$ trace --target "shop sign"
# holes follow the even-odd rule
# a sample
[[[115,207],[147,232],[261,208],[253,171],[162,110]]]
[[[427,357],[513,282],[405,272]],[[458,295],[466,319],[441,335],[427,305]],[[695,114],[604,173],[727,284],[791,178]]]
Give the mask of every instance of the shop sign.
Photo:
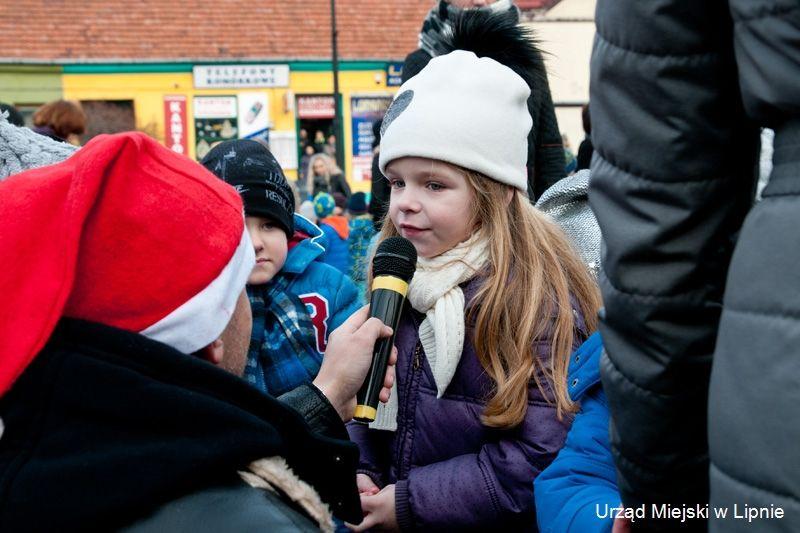
[[[388,63],[386,67],[386,78],[387,86],[391,87],[396,86],[402,85],[402,77],[403,63]]]
[[[198,159],[202,159],[215,144],[226,140],[238,138],[238,133],[237,100],[236,96],[203,96],[193,98],[193,109],[195,129],[195,154]]]
[[[319,96],[297,96],[297,115],[299,119],[333,119],[335,116],[335,106],[333,96],[325,95]]]
[[[176,152],[181,154],[188,155],[187,117],[186,110],[186,96],[180,95],[166,95],[164,99],[165,127],[165,142],[167,147]]]
[[[199,96],[193,98],[193,103],[194,117],[203,119],[212,118],[235,118],[237,115],[237,101],[235,96]]]
[[[374,122],[382,118],[393,99],[391,95],[351,97],[352,134],[352,171],[353,181],[371,181],[371,170],[373,151],[372,145],[374,141],[372,126]]]
[[[257,139],[268,140],[269,133],[270,119],[267,94],[263,92],[239,92],[238,97],[239,137],[245,139]]]
[[[245,64],[240,65],[201,65],[193,67],[194,87],[199,89],[218,88],[262,88],[289,87],[289,65]]]

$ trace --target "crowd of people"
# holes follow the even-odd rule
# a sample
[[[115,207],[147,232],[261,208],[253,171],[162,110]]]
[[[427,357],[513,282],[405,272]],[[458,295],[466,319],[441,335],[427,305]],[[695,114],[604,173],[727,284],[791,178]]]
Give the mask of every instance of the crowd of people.
[[[83,131],[86,121],[63,101],[37,113],[33,131],[0,117],[0,251],[10,259],[0,273],[0,290],[7,300],[0,313],[0,530],[113,529],[128,531],[445,531],[478,530],[573,532],[649,530],[792,531],[800,527],[797,386],[795,257],[797,99],[785,72],[799,70],[789,57],[800,31],[799,9],[763,10],[731,0],[731,8],[675,0],[673,12],[626,2],[598,2],[598,33],[592,67],[591,107],[583,107],[585,137],[575,156],[558,131],[542,56],[512,1],[439,0],[423,22],[419,48],[405,59],[402,87],[375,130],[373,190],[352,192],[322,131],[307,143],[299,180],[289,181],[268,147],[253,140],[228,140],[213,147],[198,164],[139,132],[98,136],[79,149],[64,140]],[[368,315],[372,257],[382,241],[399,235],[411,241],[419,257],[396,330]],[[374,423],[354,422],[355,397],[369,369],[374,343],[393,334],[394,343]],[[762,200],[754,204],[760,125],[775,129],[774,166]],[[776,47],[759,48],[764,23],[773,25]]]

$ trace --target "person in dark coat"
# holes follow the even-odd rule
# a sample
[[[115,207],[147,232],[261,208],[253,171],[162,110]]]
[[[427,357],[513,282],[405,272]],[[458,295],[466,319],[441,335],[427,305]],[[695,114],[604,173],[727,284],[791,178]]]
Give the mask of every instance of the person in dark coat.
[[[531,83],[532,90],[528,103],[529,111],[533,120],[533,126],[528,137],[528,195],[533,204],[543,192],[565,176],[565,160],[561,137],[555,113],[542,54],[538,51],[536,70],[525,77],[536,82]],[[421,71],[433,57],[445,54],[458,47],[458,43],[450,43],[448,35],[459,15],[467,8],[483,3],[454,0],[438,0],[427,16],[420,34],[420,48],[410,53],[405,59],[402,71],[402,79],[403,83]],[[519,21],[519,11],[511,0],[499,0],[479,9],[490,12],[505,13],[516,21]]]
[[[380,170],[379,164],[380,148],[380,131],[383,119],[373,122],[373,155],[371,171],[371,195],[368,210],[369,214],[372,215],[372,222],[376,232],[380,230],[387,212],[391,188],[389,182]]]
[[[0,367],[0,531],[121,530],[140,533],[154,531],[333,531],[331,511],[346,521],[362,517],[354,475],[359,454],[342,425],[355,412],[355,394],[369,367],[374,342],[389,330],[362,309],[332,335],[318,377],[276,399],[263,394],[242,380],[252,317],[244,288],[256,258],[244,223],[242,203],[236,191],[194,162],[175,153],[140,132],[97,137],[67,161],[17,174],[0,183],[0,217],[5,222],[0,241],[1,256],[16,258],[0,272],[5,311],[0,330],[4,342]],[[60,236],[43,248],[34,236],[42,234]]]
[[[315,154],[309,159],[308,168],[306,175],[306,190],[312,200],[317,194],[325,192],[329,194],[340,193],[349,198],[351,190],[342,172],[338,167],[334,159],[326,154]]]
[[[800,6],[797,2],[733,0],[715,2],[600,0],[597,5],[597,34],[592,56],[591,91],[592,138],[596,149],[589,196],[605,240],[601,285],[605,304],[601,327],[607,353],[600,368],[612,415],[611,439],[624,506],[671,504],[728,509],[728,519],[640,522],[650,530],[800,531],[800,416],[800,357],[800,285],[796,276],[800,247],[800,191],[798,187],[800,131],[800,62]],[[753,205],[759,146],[759,126],[774,128],[774,168],[761,202]],[[766,510],[757,523],[733,518],[733,504]],[[778,507],[786,516],[773,518]]]
[[[585,104],[582,109],[582,124],[586,136],[579,146],[577,157],[577,166],[576,171],[590,168],[593,151],[593,145],[591,139],[591,122],[589,104]]]
[[[0,114],[6,113],[6,119],[9,123],[20,127],[25,125],[24,118],[20,112],[12,105],[0,102]]]
[[[87,123],[87,117],[80,104],[66,100],[57,100],[41,106],[33,115],[33,130],[37,133],[62,142],[68,142],[75,145],[79,144],[78,136],[85,132]]]

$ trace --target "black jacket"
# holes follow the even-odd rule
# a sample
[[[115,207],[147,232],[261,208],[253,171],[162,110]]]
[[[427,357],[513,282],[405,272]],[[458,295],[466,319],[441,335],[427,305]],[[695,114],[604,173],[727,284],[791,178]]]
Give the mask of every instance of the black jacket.
[[[316,196],[318,193],[323,192],[331,194],[331,195],[338,192],[349,198],[351,194],[351,190],[347,182],[342,174],[335,174],[330,176],[330,185],[325,181],[324,177],[315,175],[313,181],[313,196]]]
[[[584,140],[580,143],[577,156],[577,164],[576,171],[590,168],[592,155],[593,155],[593,147],[591,139],[588,135]]]
[[[109,530],[132,524],[156,513],[167,518],[176,514],[163,511],[192,499],[199,504],[215,493],[232,498],[205,519],[212,524],[227,520],[231,530],[248,530],[250,516],[275,517],[275,523],[313,524],[284,500],[264,495],[244,485],[235,473],[256,459],[282,455],[296,474],[312,485],[335,513],[347,520],[358,522],[362,516],[354,477],[359,452],[353,443],[313,432],[298,412],[254,389],[243,380],[194,357],[187,356],[143,336],[93,323],[63,319],[47,345],[0,402],[0,414],[6,426],[0,444],[0,531],[46,531]],[[264,503],[247,516],[221,516],[255,501]],[[340,421],[328,426],[344,440],[348,437]],[[320,409],[305,409],[307,415],[320,426]]]
[[[391,188],[388,180],[381,172],[379,166],[379,153],[375,153],[372,160],[371,183],[371,196],[368,211],[373,218],[373,224],[377,232],[380,231],[384,220],[388,212],[388,208],[391,192]]]
[[[800,531],[800,465],[797,452],[800,432],[797,342],[800,329],[800,296],[796,275],[800,251],[799,155],[796,147],[800,142],[798,81],[800,77],[800,5],[794,0],[664,1],[598,0],[597,31],[591,66],[591,124],[595,150],[589,199],[605,237],[601,282],[605,309],[600,326],[607,351],[602,363],[602,378],[612,415],[611,440],[625,506],[709,502],[709,470],[712,507],[755,506],[783,505],[787,519],[759,522],[756,530]],[[741,226],[752,205],[759,124],[776,127],[775,171],[762,200]],[[744,520],[711,521],[711,529],[737,531],[756,526]],[[680,525],[663,520],[649,525],[672,531]],[[694,521],[701,530],[708,524]]]
[[[528,105],[533,124],[528,140],[528,159],[527,163],[528,183],[528,194],[533,204],[547,189],[565,176],[565,165],[564,150],[547,79],[543,78],[541,87],[532,90]],[[422,49],[418,49],[408,55],[404,62],[402,73],[403,83],[420,72],[431,59],[430,55]]]

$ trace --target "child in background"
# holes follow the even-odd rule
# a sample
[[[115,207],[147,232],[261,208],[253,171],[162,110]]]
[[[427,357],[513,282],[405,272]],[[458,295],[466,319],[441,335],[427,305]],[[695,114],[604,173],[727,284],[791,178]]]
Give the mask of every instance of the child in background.
[[[345,275],[349,273],[350,260],[347,242],[349,235],[349,225],[346,217],[342,215],[342,208],[336,205],[334,197],[327,193],[320,193],[314,198],[315,209],[318,219],[318,225],[327,240],[326,249],[320,260],[325,263],[332,266]],[[339,214],[334,213],[338,207]]]
[[[376,234],[371,215],[367,214],[368,209],[365,192],[355,192],[348,201],[347,214],[349,221],[349,232],[348,244],[351,268],[349,274],[359,290],[359,296],[363,302],[365,298],[368,267],[368,254],[372,238]]]
[[[257,262],[248,280],[247,290],[253,314],[253,325],[245,378],[262,391],[277,396],[313,379],[318,372],[327,343],[328,335],[358,309],[357,292],[354,284],[337,270],[318,261],[325,249],[318,243],[322,237],[321,230],[302,217],[294,215],[294,199],[288,183],[277,161],[263,145],[251,140],[225,141],[214,147],[200,163],[238,190],[243,199],[246,225],[255,249]]]
[[[536,527],[532,480],[552,461],[563,444],[574,408],[568,396],[566,380],[570,355],[595,328],[600,299],[594,280],[562,231],[529,203],[527,192],[528,137],[532,123],[526,104],[541,75],[536,50],[523,29],[504,16],[472,12],[456,24],[453,39],[462,48],[477,47],[483,57],[462,49],[437,57],[401,87],[384,119],[379,163],[391,186],[389,213],[379,238],[400,235],[412,241],[420,257],[395,337],[398,352],[395,403],[379,410],[376,422],[369,427],[354,423],[347,427],[361,451],[359,482],[365,518],[354,530],[468,530],[533,531]]]
[[[334,199],[334,206],[335,204],[333,215],[338,216],[343,216],[345,213],[347,207],[348,197],[343,194],[339,192],[333,192],[332,195]]]
[[[535,480],[534,491],[539,529],[543,533],[572,533],[595,532],[620,533],[630,531],[630,524],[625,518],[603,517],[598,516],[598,508],[604,515],[606,508],[617,508],[621,506],[621,499],[617,485],[615,468],[609,437],[609,409],[600,378],[600,362],[603,346],[599,331],[594,333],[572,356],[567,382],[571,399],[575,402],[580,402],[580,409],[567,436],[566,444],[557,457]]]
[[[595,332],[571,357],[567,380],[571,401],[581,404],[567,437],[565,445],[556,458],[535,480],[534,489],[539,530],[544,533],[568,533],[601,532],[625,533],[630,530],[630,522],[623,518],[614,519],[605,509],[619,507],[621,500],[616,481],[616,471],[610,445],[609,430],[609,409],[600,378],[600,361],[604,346],[599,332]],[[585,169],[559,181],[542,194],[535,206],[548,215],[570,236],[590,271],[596,275],[600,268],[601,232],[588,201],[588,192],[591,175],[589,170]],[[598,516],[598,509],[606,517]]]

